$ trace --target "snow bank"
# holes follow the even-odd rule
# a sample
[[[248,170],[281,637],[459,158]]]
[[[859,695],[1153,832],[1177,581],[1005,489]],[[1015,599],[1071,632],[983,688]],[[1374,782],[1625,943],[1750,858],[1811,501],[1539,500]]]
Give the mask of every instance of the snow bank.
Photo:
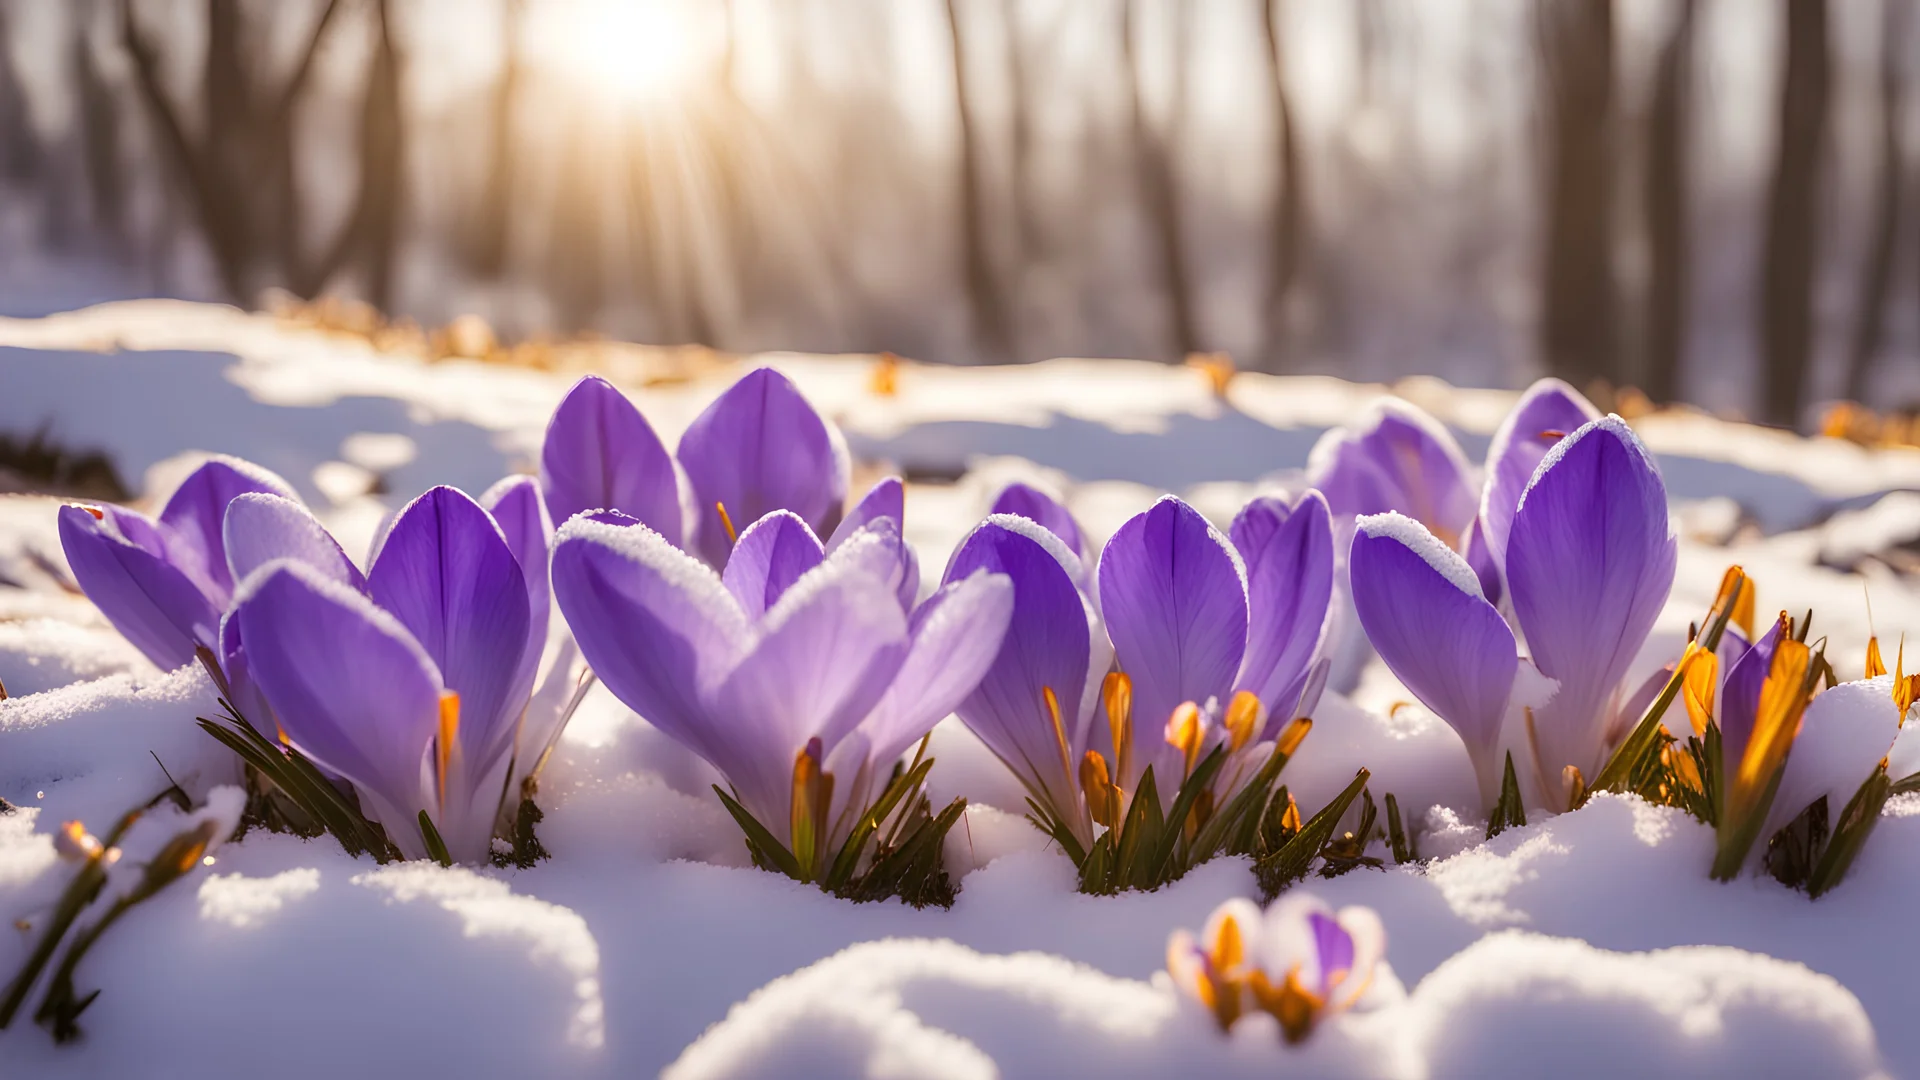
[[[1405,995],[1389,971],[1390,1003],[1334,1019],[1298,1048],[1288,1048],[1266,1016],[1245,1018],[1223,1037],[1209,1016],[1175,998],[1169,979],[1125,980],[1043,953],[988,956],[949,941],[894,940],[858,945],[760,989],[696,1042],[662,1074],[668,1080],[813,1076],[969,1080],[1005,1077],[1313,1076],[1421,1080],[1486,1076],[1497,1061],[1510,1072],[1563,1077],[1705,1077],[1731,1075],[1882,1076],[1873,1030],[1856,998],[1836,982],[1797,965],[1724,947],[1696,947],[1637,954],[1607,952],[1577,941],[1509,931],[1486,938],[1452,958]]]

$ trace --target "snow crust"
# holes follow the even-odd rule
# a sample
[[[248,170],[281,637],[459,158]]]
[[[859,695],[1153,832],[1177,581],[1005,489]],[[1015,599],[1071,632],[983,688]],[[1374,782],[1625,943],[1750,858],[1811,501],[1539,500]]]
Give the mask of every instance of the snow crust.
[[[1420,557],[1457,589],[1475,597],[1485,599],[1477,576],[1464,558],[1437,538],[1421,523],[1400,513],[1391,512],[1355,518],[1357,532],[1370,537],[1390,539],[1398,542]]]

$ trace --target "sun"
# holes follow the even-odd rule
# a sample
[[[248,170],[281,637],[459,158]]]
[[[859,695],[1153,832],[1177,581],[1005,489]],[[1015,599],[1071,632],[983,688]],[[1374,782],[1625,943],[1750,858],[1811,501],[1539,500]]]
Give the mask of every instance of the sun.
[[[712,49],[709,29],[685,0],[550,0],[531,9],[541,25],[529,28],[541,44],[542,59],[552,72],[583,84],[583,88],[624,103],[645,104],[667,100],[688,87]]]

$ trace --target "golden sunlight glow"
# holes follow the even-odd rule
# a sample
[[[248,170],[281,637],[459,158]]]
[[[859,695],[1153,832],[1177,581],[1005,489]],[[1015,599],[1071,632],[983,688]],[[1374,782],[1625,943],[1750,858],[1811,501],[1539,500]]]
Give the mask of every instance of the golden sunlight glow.
[[[688,87],[713,44],[685,0],[566,0],[537,7],[543,62],[557,75],[585,83],[585,88],[626,104],[650,104],[669,99]]]

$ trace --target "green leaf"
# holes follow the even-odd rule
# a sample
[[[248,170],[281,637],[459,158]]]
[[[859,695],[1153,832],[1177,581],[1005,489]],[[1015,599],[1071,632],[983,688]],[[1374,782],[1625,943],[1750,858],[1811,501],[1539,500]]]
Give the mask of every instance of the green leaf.
[[[1525,826],[1527,822],[1511,752],[1509,751],[1506,756],[1500,795],[1490,816],[1485,836],[1489,841],[1510,827]]]
[[[964,811],[967,800],[957,797],[939,815],[921,823],[897,848],[882,857],[859,884],[855,899],[872,900],[891,895],[900,895],[913,904],[917,896],[923,900],[915,905],[923,907],[934,876],[945,877],[939,867],[939,858],[945,837]]]
[[[418,822],[429,856],[445,868],[453,865],[453,861],[444,841],[437,829],[425,810],[421,810],[418,815]]]
[[[1175,859],[1185,832],[1185,824],[1198,797],[1210,788],[1214,778],[1226,761],[1227,752],[1224,744],[1215,748],[1180,786],[1173,803],[1165,819],[1166,827],[1162,829],[1156,849],[1150,852],[1145,872],[1150,873],[1153,880],[1150,887],[1180,878],[1193,865],[1189,859],[1176,864]]]
[[[1116,891],[1111,880],[1113,868],[1113,831],[1108,831],[1095,841],[1079,869],[1079,892],[1092,895],[1107,895]]]
[[[1118,887],[1152,888],[1151,884],[1138,886],[1136,865],[1151,857],[1157,846],[1163,822],[1152,766],[1148,765],[1133,795],[1117,841],[1113,878]]]
[[[713,789],[736,822],[746,834],[749,842],[782,873],[796,880],[802,880],[800,864],[793,854],[744,808],[717,785],[713,785]]]
[[[1389,844],[1396,864],[1404,864],[1414,860],[1410,839],[1404,830],[1400,811],[1395,794],[1387,793],[1384,798],[1387,815]]]
[[[1307,875],[1313,861],[1332,838],[1338,822],[1366,786],[1371,773],[1363,767],[1345,789],[1303,825],[1300,831],[1278,849],[1255,863],[1255,872],[1265,897],[1270,898]]]
[[[1839,884],[1876,826],[1894,785],[1883,768],[1877,768],[1859,788],[1843,810],[1833,831],[1832,838],[1809,878],[1808,890],[1810,897],[1817,898]]]

